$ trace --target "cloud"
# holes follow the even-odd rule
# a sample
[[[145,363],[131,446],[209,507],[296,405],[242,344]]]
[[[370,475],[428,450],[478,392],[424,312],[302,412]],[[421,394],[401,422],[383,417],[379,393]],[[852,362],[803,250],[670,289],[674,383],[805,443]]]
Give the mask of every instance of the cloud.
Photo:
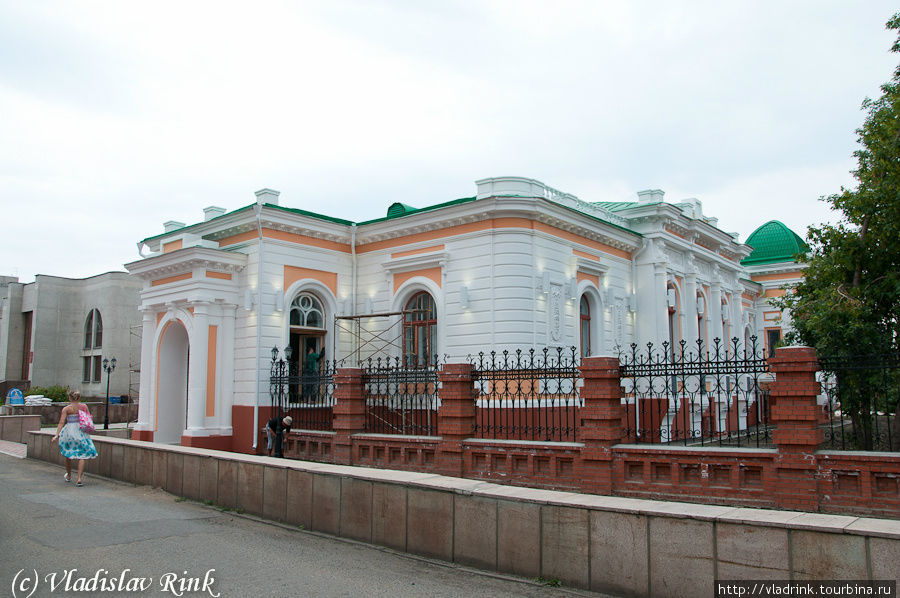
[[[474,194],[476,178],[505,175],[531,176],[590,201],[631,200],[637,190],[660,186],[670,199],[697,196],[725,229],[748,232],[775,216],[799,232],[824,217],[815,198],[848,183],[860,102],[890,76],[897,58],[887,51],[893,38],[882,26],[894,9],[887,1],[850,5],[837,2],[546,2],[470,0],[445,4],[337,0],[330,2],[191,3],[51,2],[0,4],[0,178],[4,215],[17,224],[3,242],[2,263],[27,278],[36,271],[77,277],[115,268],[135,257],[134,242],[160,232],[163,220],[199,221],[203,207],[214,204],[233,209],[253,202],[253,190],[267,186],[282,190],[284,204],[360,220],[382,216],[393,200],[422,206]]]

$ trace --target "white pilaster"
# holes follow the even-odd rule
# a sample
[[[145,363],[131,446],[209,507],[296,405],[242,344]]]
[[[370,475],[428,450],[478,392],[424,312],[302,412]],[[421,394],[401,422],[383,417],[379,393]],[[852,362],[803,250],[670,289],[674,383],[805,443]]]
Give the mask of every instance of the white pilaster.
[[[207,378],[208,344],[209,321],[208,304],[204,303],[196,303],[194,307],[192,335],[190,342],[187,419],[186,435],[198,435],[205,427],[206,384]]]
[[[133,429],[140,430],[154,430],[156,426],[154,419],[156,411],[155,406],[155,390],[152,378],[152,373],[158,366],[153,348],[153,343],[156,330],[156,313],[151,310],[142,310],[141,364],[138,417],[138,422]]]
[[[696,273],[691,272],[685,275],[684,297],[682,299],[682,307],[685,318],[685,325],[683,329],[684,338],[687,350],[696,349],[696,343],[699,334],[698,325],[697,300],[697,280]]]
[[[219,356],[219,366],[221,386],[221,391],[217,400],[216,410],[218,423],[224,435],[231,434],[232,426],[232,408],[234,401],[233,393],[235,365],[234,360],[235,348],[235,327],[236,305],[225,305],[222,309],[222,350]]]
[[[724,342],[723,336],[722,317],[722,286],[720,282],[714,281],[710,286],[710,299],[708,307],[709,312],[710,332],[710,349],[714,351],[714,340],[717,338]]]

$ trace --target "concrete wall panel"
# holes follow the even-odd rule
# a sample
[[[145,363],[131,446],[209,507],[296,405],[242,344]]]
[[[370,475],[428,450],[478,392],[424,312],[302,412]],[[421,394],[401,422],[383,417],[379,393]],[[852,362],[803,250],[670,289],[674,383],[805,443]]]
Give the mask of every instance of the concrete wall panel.
[[[244,510],[245,512],[257,515],[263,515],[263,497],[264,491],[263,482],[264,466],[260,464],[256,464],[239,462],[237,471],[238,475],[237,482],[237,507]]]
[[[351,478],[344,478],[341,487],[340,536],[368,542],[372,539],[372,483],[364,480],[358,480]]]
[[[497,500],[461,495],[456,495],[455,500],[454,525],[454,549],[453,560],[459,563],[489,570],[497,570]]]
[[[788,531],[784,528],[718,523],[716,531],[718,578],[723,579],[744,579],[781,580],[790,579]],[[765,546],[767,550],[759,550],[760,546]]]
[[[263,495],[263,517],[277,521],[286,521],[287,495],[287,470],[283,468],[266,466],[264,470],[263,479],[264,490]]]
[[[858,580],[867,578],[865,539],[861,536],[801,530],[791,530],[791,554],[795,580],[818,580],[825,579],[848,580]]]
[[[312,506],[311,529],[332,534],[339,534],[340,520],[341,477],[314,474],[313,478],[312,495]]]
[[[287,477],[286,510],[286,522],[307,528],[311,528],[312,506],[312,474],[304,471],[288,470]]]
[[[452,560],[453,530],[453,494],[413,488],[408,488],[407,524],[407,551],[448,561]]]
[[[374,483],[372,493],[372,543],[387,546],[397,550],[406,551],[407,523],[407,488],[401,485]]]
[[[498,569],[526,577],[534,578],[540,575],[541,568],[540,546],[541,534],[539,505],[511,500],[499,500],[498,505],[497,540],[498,548]]]
[[[648,526],[646,517],[634,514],[599,511],[592,511],[590,515],[591,549],[591,590],[615,594],[636,595],[646,595],[649,589],[648,560]]]
[[[541,576],[546,579],[559,579],[566,585],[574,585],[578,587],[588,587],[589,579],[589,531],[588,510],[576,508],[546,506],[541,508]]]
[[[650,567],[650,595],[690,598],[713,595],[714,572],[713,553],[713,522],[673,518],[651,517],[649,521]]]

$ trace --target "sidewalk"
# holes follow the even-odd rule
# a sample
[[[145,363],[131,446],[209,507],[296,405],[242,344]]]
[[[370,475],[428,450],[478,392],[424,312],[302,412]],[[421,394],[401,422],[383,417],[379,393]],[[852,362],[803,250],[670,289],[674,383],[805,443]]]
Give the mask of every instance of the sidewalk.
[[[19,458],[26,458],[26,453],[27,445],[23,443],[18,443],[0,440],[0,453]]]

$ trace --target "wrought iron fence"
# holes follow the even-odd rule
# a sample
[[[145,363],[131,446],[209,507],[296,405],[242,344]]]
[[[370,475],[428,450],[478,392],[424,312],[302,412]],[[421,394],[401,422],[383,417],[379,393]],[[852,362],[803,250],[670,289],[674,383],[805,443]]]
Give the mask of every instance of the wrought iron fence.
[[[321,361],[315,371],[300,370],[298,360],[292,360],[291,348],[286,346],[280,357],[278,347],[273,347],[270,368],[270,395],[272,403],[278,414],[292,416],[294,429],[332,431],[334,396],[334,376],[336,369],[336,363],[332,361]]]
[[[767,385],[772,380],[762,347],[753,336],[746,345],[734,338],[728,343],[716,338],[708,348],[701,340],[689,346],[684,340],[673,346],[666,342],[657,348],[649,342],[644,350],[632,343],[630,352],[620,354],[621,371],[625,408],[625,438],[627,442],[648,443],[680,443],[685,445],[772,446]]]
[[[420,365],[415,355],[409,361],[399,357],[370,359],[363,364],[363,380],[366,393],[366,431],[374,433],[433,436],[437,434],[438,408],[438,374],[440,363],[436,355],[428,364]]]
[[[533,348],[527,351],[479,353],[476,357],[469,355],[469,361],[474,366],[473,377],[475,385],[478,410],[473,433],[482,438],[563,442],[577,441],[577,411],[583,405],[578,395],[579,364],[575,348],[565,349],[558,347],[537,351]]]
[[[879,354],[820,357],[822,391],[821,400],[823,409],[825,449],[841,450],[900,451],[900,352]]]

